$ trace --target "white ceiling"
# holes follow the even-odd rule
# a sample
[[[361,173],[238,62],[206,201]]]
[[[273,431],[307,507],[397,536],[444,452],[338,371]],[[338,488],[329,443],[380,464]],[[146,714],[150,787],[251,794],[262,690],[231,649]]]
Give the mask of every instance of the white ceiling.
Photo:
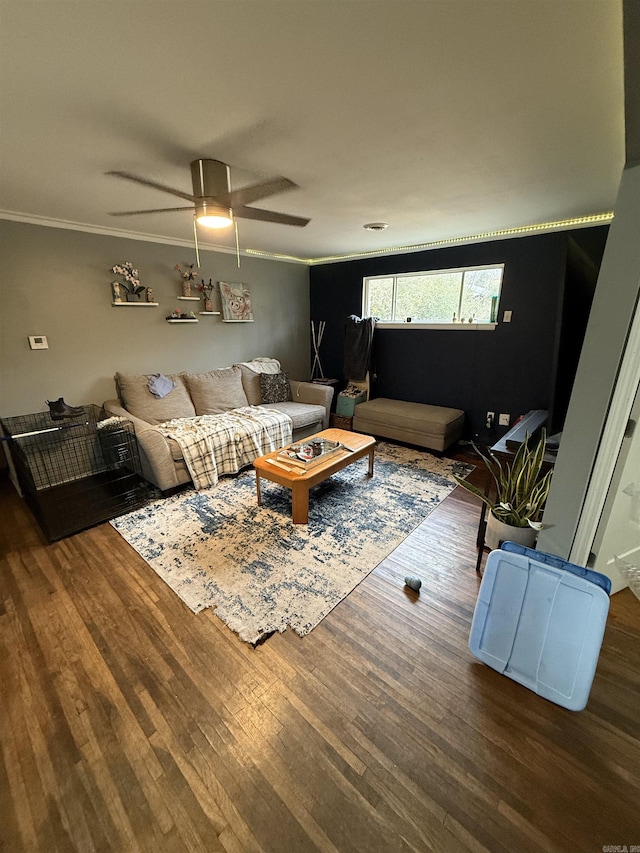
[[[612,210],[624,161],[622,14],[619,0],[205,0],[201,2],[157,0],[0,0],[1,215],[60,221],[187,242],[192,239],[192,217],[186,212],[113,219],[107,212],[180,205],[175,197],[104,175],[109,170],[126,170],[191,193],[189,161],[203,156],[231,164],[233,187],[284,174],[300,189],[259,201],[255,206],[312,218],[305,229],[239,219],[240,247],[311,258],[422,244]],[[233,248],[233,229],[201,234],[203,243]],[[385,233],[366,232],[362,226],[371,220],[391,223]]]

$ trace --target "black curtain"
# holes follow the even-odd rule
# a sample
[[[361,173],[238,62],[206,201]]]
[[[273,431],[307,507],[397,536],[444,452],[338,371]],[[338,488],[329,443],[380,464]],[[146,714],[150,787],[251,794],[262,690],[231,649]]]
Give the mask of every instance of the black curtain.
[[[344,373],[347,380],[362,381],[366,378],[371,362],[375,322],[373,318],[362,318],[352,315],[346,320]]]

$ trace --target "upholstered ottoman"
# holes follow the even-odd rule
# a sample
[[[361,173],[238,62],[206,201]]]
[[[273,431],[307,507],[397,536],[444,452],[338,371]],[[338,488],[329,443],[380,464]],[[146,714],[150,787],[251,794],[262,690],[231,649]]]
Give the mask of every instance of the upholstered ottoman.
[[[445,450],[462,436],[465,415],[463,410],[383,398],[377,398],[360,404],[355,407],[353,424],[354,431],[398,440],[441,452]]]

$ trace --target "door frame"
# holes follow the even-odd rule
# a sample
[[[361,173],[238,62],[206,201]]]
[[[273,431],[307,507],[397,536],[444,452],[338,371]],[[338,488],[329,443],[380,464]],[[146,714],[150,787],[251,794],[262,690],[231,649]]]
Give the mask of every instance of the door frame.
[[[615,386],[592,470],[569,557],[570,561],[584,566],[588,564],[609,491],[628,427],[633,405],[640,385],[640,300],[637,299],[633,318]]]

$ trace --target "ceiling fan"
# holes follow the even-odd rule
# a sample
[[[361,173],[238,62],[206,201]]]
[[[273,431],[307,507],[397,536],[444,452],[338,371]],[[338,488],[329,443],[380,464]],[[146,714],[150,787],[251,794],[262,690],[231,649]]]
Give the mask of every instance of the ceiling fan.
[[[215,159],[197,159],[190,163],[193,193],[189,194],[124,171],[110,171],[106,173],[169,193],[190,202],[188,206],[118,212],[109,213],[113,216],[127,216],[174,211],[191,210],[199,224],[212,228],[224,228],[233,224],[236,217],[301,227],[307,226],[309,219],[246,206],[260,199],[297,188],[296,184],[285,178],[279,177],[231,191],[229,166]]]

